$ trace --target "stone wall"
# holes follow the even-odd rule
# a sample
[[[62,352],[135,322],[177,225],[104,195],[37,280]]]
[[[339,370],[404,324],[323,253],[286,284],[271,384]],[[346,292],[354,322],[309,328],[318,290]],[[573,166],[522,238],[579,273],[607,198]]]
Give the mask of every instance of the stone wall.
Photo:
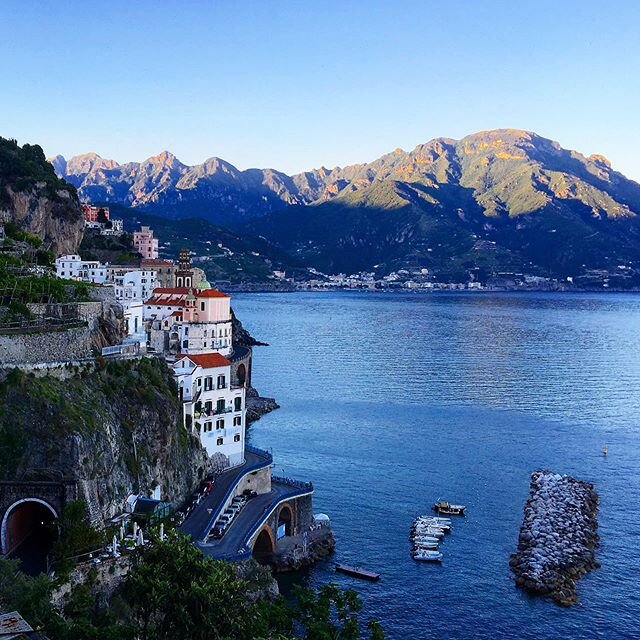
[[[12,367],[24,364],[49,363],[57,363],[69,361],[81,361],[92,357],[92,333],[90,327],[81,327],[52,332],[15,335],[0,335],[0,368]]]

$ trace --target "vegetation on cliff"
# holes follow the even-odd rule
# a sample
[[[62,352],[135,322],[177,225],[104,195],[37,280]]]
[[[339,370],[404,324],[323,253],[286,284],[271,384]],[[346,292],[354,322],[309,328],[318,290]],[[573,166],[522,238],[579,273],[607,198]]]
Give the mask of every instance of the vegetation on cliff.
[[[77,198],[76,191],[74,187],[56,175],[51,164],[46,160],[43,150],[39,145],[24,144],[21,148],[15,139],[7,139],[0,137],[0,207],[10,204],[7,187],[15,191],[25,191],[33,189],[38,189],[53,200],[59,200],[63,198],[60,192],[65,192],[73,198]],[[57,214],[65,210],[56,210]],[[66,211],[71,215],[72,211]]]
[[[0,220],[14,224],[33,236],[39,236],[44,248],[55,253],[74,253],[81,240],[84,228],[82,211],[75,188],[56,176],[52,166],[46,160],[42,149],[37,145],[24,144],[21,148],[15,140],[0,138]]]
[[[97,365],[69,370],[69,377],[63,379],[49,375],[41,377],[15,370],[0,385],[0,479],[71,479],[79,482],[86,494],[83,498],[94,508],[96,517],[111,516],[121,511],[125,497],[131,493],[150,493],[159,484],[163,496],[174,502],[180,502],[206,471],[206,455],[198,440],[185,431],[173,377],[165,362],[159,359],[146,358],[139,361],[98,361]]]
[[[317,591],[299,588],[291,602],[283,598],[254,600],[255,584],[249,579],[239,577],[235,565],[205,557],[186,537],[180,536],[155,543],[138,554],[129,574],[107,608],[97,606],[96,596],[88,586],[77,588],[62,612],[50,605],[54,583],[42,575],[33,579],[16,572],[16,563],[0,559],[0,599],[5,607],[19,610],[32,625],[43,630],[54,640],[134,639],[139,640],[292,640],[299,638],[310,640],[358,640],[366,635],[359,620],[360,600],[354,591],[342,591],[334,585],[325,585]],[[366,637],[372,640],[383,640],[384,634],[378,622],[368,621]]]

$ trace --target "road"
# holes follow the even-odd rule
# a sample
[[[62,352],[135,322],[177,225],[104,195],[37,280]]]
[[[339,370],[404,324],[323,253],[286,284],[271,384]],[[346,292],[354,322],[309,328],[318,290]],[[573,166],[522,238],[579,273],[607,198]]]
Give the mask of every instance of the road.
[[[216,478],[212,490],[200,503],[180,526],[180,530],[191,537],[195,541],[201,541],[205,539],[210,529],[212,520],[216,519],[228,493],[243,475],[250,471],[270,465],[272,461],[272,457],[246,449],[245,454],[245,463],[241,466],[236,467],[221,474]]]

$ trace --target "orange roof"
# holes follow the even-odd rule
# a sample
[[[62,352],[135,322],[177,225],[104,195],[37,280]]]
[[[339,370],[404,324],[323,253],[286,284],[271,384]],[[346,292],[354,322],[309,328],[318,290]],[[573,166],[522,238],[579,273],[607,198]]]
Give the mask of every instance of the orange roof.
[[[230,361],[219,353],[207,353],[205,354],[177,354],[176,359],[187,358],[203,368],[211,368],[231,365]]]
[[[169,298],[157,297],[153,296],[144,303],[148,305],[165,306],[181,306],[183,303],[183,299],[177,298]]]
[[[161,294],[165,294],[184,295],[188,293],[189,289],[184,287],[176,288],[166,288],[160,287],[153,290],[154,295]]]
[[[230,297],[229,295],[214,289],[207,289],[200,291],[196,291],[195,294],[197,298],[205,298],[222,297],[226,298]]]

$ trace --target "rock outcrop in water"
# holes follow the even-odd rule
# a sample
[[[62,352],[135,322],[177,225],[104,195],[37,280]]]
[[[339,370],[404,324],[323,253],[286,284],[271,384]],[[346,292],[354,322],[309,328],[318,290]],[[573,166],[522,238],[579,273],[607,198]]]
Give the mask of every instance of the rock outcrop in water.
[[[597,524],[598,497],[592,484],[548,471],[536,471],[531,476],[530,496],[524,507],[524,519],[520,530],[518,549],[511,557],[510,565],[516,577],[516,585],[532,594],[548,596],[560,605],[569,606],[577,602],[576,584],[581,577],[599,565],[595,557],[595,549],[598,545]]]

